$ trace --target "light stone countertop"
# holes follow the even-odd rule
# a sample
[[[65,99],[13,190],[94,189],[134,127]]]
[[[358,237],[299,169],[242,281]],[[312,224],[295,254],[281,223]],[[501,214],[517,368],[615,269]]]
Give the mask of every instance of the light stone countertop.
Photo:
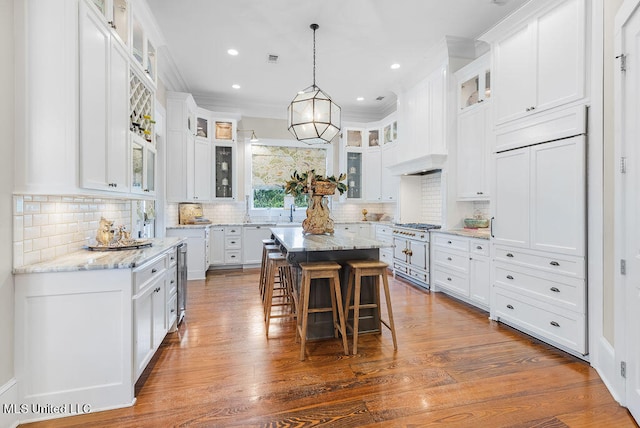
[[[90,270],[117,269],[130,269],[141,265],[174,246],[186,241],[186,239],[174,237],[168,237],[163,239],[152,239],[152,246],[138,249],[115,251],[99,251],[81,250],[52,260],[30,265],[20,267],[13,270],[13,274],[43,273],[52,272],[64,272]]]
[[[210,223],[204,223],[202,224],[179,224],[165,227],[167,228],[165,229],[204,229],[212,226],[212,224]]]
[[[304,235],[301,227],[272,227],[271,231],[276,238],[285,248],[289,252],[337,251],[341,250],[364,249],[374,249],[391,246],[389,244],[373,239],[348,236],[339,234],[329,235]]]
[[[490,240],[490,232],[489,228],[470,229],[464,228],[466,229],[437,229],[431,230],[431,233],[441,233],[461,236],[473,238],[484,239]]]

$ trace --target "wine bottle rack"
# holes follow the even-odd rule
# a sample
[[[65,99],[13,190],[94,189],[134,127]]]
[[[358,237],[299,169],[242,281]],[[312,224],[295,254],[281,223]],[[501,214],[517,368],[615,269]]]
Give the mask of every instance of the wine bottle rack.
[[[132,70],[130,73],[130,128],[132,132],[140,135],[148,141],[152,141],[153,129],[152,113],[153,101],[153,93]],[[148,130],[150,134],[144,134],[144,130]]]

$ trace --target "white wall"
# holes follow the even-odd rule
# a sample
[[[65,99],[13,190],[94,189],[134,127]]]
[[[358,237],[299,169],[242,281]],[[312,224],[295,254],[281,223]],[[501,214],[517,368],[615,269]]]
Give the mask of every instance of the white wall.
[[[14,168],[13,163],[14,121],[14,103],[13,16],[13,0],[0,0],[0,95],[0,145],[2,152],[0,159],[0,345],[0,403],[10,397],[10,391],[3,391],[3,387],[13,380],[14,374],[14,287],[12,272],[12,196]],[[4,426],[15,423],[15,415],[0,414],[0,425]]]

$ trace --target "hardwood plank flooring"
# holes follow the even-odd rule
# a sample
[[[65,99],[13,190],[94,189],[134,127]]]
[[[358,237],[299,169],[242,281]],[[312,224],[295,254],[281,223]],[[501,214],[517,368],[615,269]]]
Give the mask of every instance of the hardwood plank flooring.
[[[307,342],[307,360],[299,361],[299,345],[295,341],[295,320],[272,320],[268,340],[265,335],[262,307],[257,285],[259,270],[247,270],[209,272],[206,281],[189,281],[187,318],[176,333],[169,334],[161,346],[132,407],[24,425],[32,427],[297,427],[323,426],[344,427],[416,427],[427,426],[472,427],[638,427],[627,411],[616,403],[595,371],[587,363],[501,324],[487,320],[487,314],[439,293],[428,293],[398,279],[389,278],[399,349],[394,354],[390,331],[360,337],[357,356],[344,356],[339,339]]]

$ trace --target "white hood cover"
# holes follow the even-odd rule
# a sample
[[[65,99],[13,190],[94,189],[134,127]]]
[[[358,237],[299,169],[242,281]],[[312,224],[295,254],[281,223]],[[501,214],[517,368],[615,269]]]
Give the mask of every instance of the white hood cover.
[[[398,163],[392,166],[388,167],[392,175],[407,175],[418,174],[434,170],[443,169],[446,161],[447,155],[443,154],[432,154]]]

